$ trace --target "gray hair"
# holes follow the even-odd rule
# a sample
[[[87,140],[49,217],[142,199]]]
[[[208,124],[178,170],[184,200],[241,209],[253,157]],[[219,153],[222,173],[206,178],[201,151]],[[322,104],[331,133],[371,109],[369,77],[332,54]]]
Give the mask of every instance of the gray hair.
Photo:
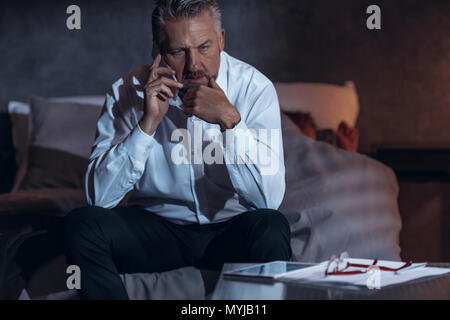
[[[153,50],[160,51],[162,45],[165,39],[165,34],[164,27],[166,19],[189,19],[197,17],[205,11],[208,10],[211,14],[218,37],[219,37],[222,28],[221,11],[219,6],[216,0],[156,0],[156,7],[153,12],[152,17],[153,46]]]

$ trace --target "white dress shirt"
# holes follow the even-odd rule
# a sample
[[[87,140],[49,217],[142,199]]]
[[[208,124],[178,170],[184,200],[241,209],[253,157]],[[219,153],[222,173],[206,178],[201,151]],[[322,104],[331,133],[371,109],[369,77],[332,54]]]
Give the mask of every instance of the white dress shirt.
[[[89,204],[106,208],[113,208],[132,190],[127,205],[138,205],[143,208],[179,224],[197,223],[202,224],[221,222],[253,208],[266,208],[277,209],[281,203],[285,190],[285,171],[281,132],[280,111],[276,91],[270,80],[253,67],[221,51],[220,65],[216,82],[225,93],[230,103],[238,109],[242,119],[235,128],[224,131],[221,139],[219,125],[208,123],[194,116],[189,118],[183,112],[182,102],[178,95],[170,100],[168,112],[152,135],[145,134],[138,124],[143,115],[144,101],[143,87],[147,77],[131,73],[115,82],[106,95],[106,100],[97,125],[97,132],[85,179],[86,196]],[[255,148],[266,154],[269,162],[257,161]],[[237,138],[228,138],[243,132],[247,132],[245,143],[237,143]],[[212,163],[204,157],[203,153],[213,155],[216,161]],[[266,138],[259,133],[269,128]]]

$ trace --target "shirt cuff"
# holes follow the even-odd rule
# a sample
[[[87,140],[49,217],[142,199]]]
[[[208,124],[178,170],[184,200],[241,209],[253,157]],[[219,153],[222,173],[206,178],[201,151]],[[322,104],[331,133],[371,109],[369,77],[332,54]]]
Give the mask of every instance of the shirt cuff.
[[[244,129],[248,129],[248,128],[244,120],[242,118],[241,121],[233,128],[229,130]]]
[[[124,151],[131,156],[137,160],[143,161],[147,159],[148,153],[156,142],[154,136],[155,132],[151,135],[146,134],[140,127],[138,123],[136,127],[124,142],[121,146],[122,151]]]
[[[150,137],[152,137],[153,138],[155,134],[156,130],[150,135],[149,135],[143,131],[139,124],[139,122],[136,127],[137,127],[137,130],[145,136]]]
[[[233,150],[232,155],[233,153],[235,157],[237,156],[235,153],[237,146],[238,143],[244,143],[248,142],[243,140],[242,138],[247,137],[247,132],[249,129],[244,120],[241,119],[241,120],[234,128],[226,130],[227,131],[222,132],[223,141],[222,148],[232,148]],[[250,143],[254,143],[254,142],[253,138]],[[231,140],[233,141],[228,141],[229,138],[233,139]],[[226,150],[223,151],[226,152]]]

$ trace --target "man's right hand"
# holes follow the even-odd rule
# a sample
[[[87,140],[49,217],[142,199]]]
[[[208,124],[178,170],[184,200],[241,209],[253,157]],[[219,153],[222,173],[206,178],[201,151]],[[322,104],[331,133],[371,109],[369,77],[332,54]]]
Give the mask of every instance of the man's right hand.
[[[174,94],[170,88],[182,88],[184,85],[170,78],[162,76],[165,75],[171,76],[175,75],[175,71],[169,68],[163,67],[160,66],[162,56],[159,54],[150,66],[150,73],[146,84],[144,87],[145,103],[143,116],[139,123],[142,130],[149,135],[152,135],[156,130],[159,124],[168,111],[169,103],[169,98],[173,98]]]

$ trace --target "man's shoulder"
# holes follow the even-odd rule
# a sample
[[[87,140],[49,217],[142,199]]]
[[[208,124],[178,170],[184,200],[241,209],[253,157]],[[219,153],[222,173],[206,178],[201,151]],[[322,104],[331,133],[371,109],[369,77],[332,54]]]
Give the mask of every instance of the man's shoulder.
[[[252,89],[247,92],[259,93],[269,87],[274,86],[271,80],[255,67],[224,52],[223,53],[225,58],[228,66],[228,73],[229,83],[238,88],[241,88],[245,90]]]
[[[133,89],[142,91],[144,86],[147,81],[149,74],[149,70],[150,64],[143,64],[136,68],[132,71],[122,76],[113,83],[111,87],[112,90],[118,90],[120,86],[124,89]]]
[[[254,81],[261,85],[267,85],[272,83],[271,80],[255,67],[250,64],[232,56],[225,52],[224,53],[224,57],[226,58],[229,68],[229,73],[232,78],[240,79],[243,81],[249,81],[253,80]]]
[[[149,76],[151,63],[146,63],[148,64],[143,64],[136,68],[131,72],[124,76],[124,81],[133,85],[134,85],[138,84],[143,86],[146,83]]]

